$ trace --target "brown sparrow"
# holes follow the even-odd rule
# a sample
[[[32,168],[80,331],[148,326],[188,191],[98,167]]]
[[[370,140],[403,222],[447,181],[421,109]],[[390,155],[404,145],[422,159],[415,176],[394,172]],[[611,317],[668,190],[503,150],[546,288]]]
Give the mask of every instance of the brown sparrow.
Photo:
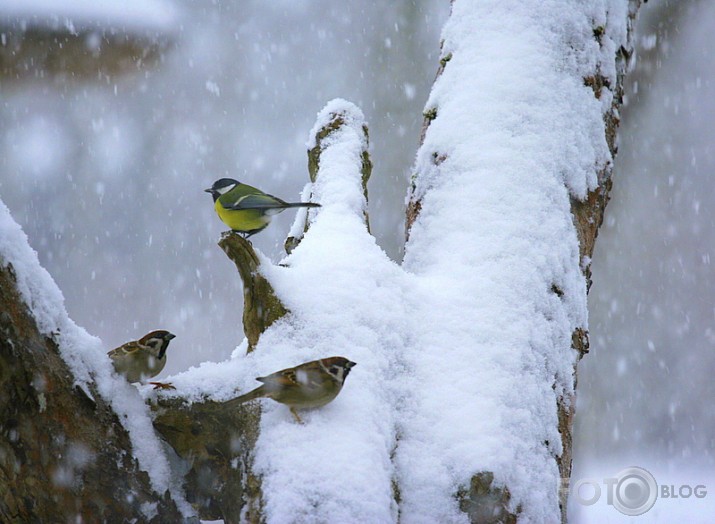
[[[343,357],[336,356],[304,363],[295,367],[285,369],[264,377],[257,378],[263,385],[239,397],[229,400],[225,404],[236,405],[260,398],[270,398],[289,407],[292,414],[298,422],[303,423],[295,409],[317,408],[325,405],[333,400],[340,392],[345,380],[351,369],[356,364]]]
[[[166,363],[166,351],[170,342],[176,336],[166,330],[157,330],[149,333],[137,341],[130,341],[108,352],[116,371],[125,377],[130,382],[140,382],[148,378],[152,378],[162,371]],[[175,389],[170,383],[150,382],[156,389]]]

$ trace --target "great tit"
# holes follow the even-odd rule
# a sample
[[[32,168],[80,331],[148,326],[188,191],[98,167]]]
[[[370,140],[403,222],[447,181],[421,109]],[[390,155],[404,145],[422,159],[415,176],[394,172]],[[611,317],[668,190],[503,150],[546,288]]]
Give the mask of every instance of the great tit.
[[[272,216],[279,213],[288,208],[299,207],[320,207],[320,204],[307,202],[289,203],[269,194],[265,193],[258,189],[230,178],[223,178],[215,181],[211,188],[204,190],[213,196],[215,209],[219,217],[226,225],[246,238],[264,229],[270,223]]]

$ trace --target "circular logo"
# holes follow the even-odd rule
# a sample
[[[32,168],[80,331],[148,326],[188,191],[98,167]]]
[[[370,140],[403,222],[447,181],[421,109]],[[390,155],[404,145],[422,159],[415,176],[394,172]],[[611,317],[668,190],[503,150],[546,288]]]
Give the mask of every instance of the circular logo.
[[[623,470],[616,475],[617,482],[614,495],[613,506],[622,513],[629,516],[638,516],[650,510],[655,503],[657,496],[657,484],[652,474],[643,468],[637,467],[630,467]]]

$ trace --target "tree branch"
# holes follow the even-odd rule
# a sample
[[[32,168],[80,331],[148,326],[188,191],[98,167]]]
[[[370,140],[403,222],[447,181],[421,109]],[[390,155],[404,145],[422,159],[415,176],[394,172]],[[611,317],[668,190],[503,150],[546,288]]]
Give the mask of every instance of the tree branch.
[[[209,400],[191,403],[181,398],[160,397],[151,405],[156,414],[154,424],[155,428],[188,466],[188,470],[184,475],[184,486],[188,501],[194,505],[202,519],[214,520],[222,519],[228,524],[243,522],[260,522],[260,480],[251,473],[251,458],[250,453],[257,439],[260,415],[260,405],[248,404],[228,409],[224,403]],[[242,514],[244,507],[249,509]]]
[[[278,298],[270,284],[260,272],[260,261],[250,242],[234,232],[226,232],[221,237],[219,245],[236,266],[244,287],[244,303],[243,320],[244,332],[248,341],[248,352],[253,351],[261,334],[274,322],[289,312]]]
[[[592,284],[590,262],[599,230],[603,222],[605,210],[609,200],[612,187],[613,163],[608,163],[598,174],[598,186],[582,200],[571,198],[571,209],[579,243],[580,258],[588,292]],[[625,77],[633,52],[633,28],[641,0],[629,0],[627,46],[617,50],[615,62],[616,66],[616,83],[612,86],[598,63],[594,75],[583,79],[584,83],[592,88],[596,98],[601,99],[603,89],[607,88],[612,92],[611,107],[604,112],[605,137],[611,155],[614,159],[618,149],[616,144],[617,132],[620,123],[619,110],[623,103]],[[556,457],[561,479],[571,479],[573,431],[576,394],[560,398],[557,405],[559,429],[562,441],[562,454]],[[578,328],[572,333],[572,348],[577,352],[578,358],[574,365],[574,383],[576,384],[578,374],[577,370],[578,362],[589,350],[589,333],[586,329]],[[568,490],[562,489],[560,493],[560,503],[562,523],[566,524],[566,510]],[[604,28],[596,27],[593,32],[594,38],[601,47]]]
[[[615,57],[616,78],[609,77],[602,69],[605,65],[597,62],[593,71],[583,79],[584,84],[592,88],[595,97],[600,100],[606,90],[610,96],[610,106],[604,109],[605,138],[612,157],[617,154],[616,135],[619,123],[618,111],[623,101],[624,78],[632,51],[632,32],[634,20],[641,0],[629,0],[627,43],[605,60],[612,65]],[[601,168],[594,166],[594,171],[598,170],[596,187],[589,191],[582,200],[571,195],[571,212],[579,244],[581,269],[589,289],[591,281],[590,262],[599,228],[602,223],[612,184],[613,163],[609,163]],[[460,508],[468,514],[472,522],[492,522],[489,516],[499,515],[498,522],[517,520],[520,508],[510,513],[507,509],[510,498],[508,488],[491,485],[494,475],[487,470],[473,475],[471,485],[456,495],[460,502]],[[556,398],[558,429],[561,436],[561,451],[555,457],[561,478],[570,478],[572,459],[572,441],[575,395],[571,393]],[[412,177],[406,214],[406,238],[408,242],[414,225],[422,213],[423,199],[430,190],[432,181],[425,182],[419,178],[424,174],[417,172]],[[589,343],[588,333],[584,327],[577,327],[572,334],[572,347],[578,357],[574,364],[574,392],[577,362],[588,351]],[[443,151],[425,151],[425,171],[430,170],[435,179],[441,175],[440,168],[447,158]],[[423,111],[424,120],[419,145],[424,146],[428,131],[443,109],[434,102]],[[435,84],[451,66],[453,57],[443,49],[436,77]],[[605,27],[593,27],[593,38],[601,49],[607,53],[609,48],[604,46]],[[567,489],[560,492],[561,519],[565,522]],[[554,284],[550,290],[561,299],[565,292]]]

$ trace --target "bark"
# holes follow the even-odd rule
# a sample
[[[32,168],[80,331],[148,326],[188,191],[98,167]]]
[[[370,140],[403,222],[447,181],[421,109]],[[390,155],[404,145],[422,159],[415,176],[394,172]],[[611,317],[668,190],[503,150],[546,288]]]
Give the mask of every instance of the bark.
[[[222,235],[219,245],[236,266],[244,288],[244,303],[243,322],[244,330],[248,343],[248,352],[252,351],[255,347],[261,334],[274,322],[289,312],[276,296],[273,288],[261,273],[259,259],[250,242],[234,232],[227,232]]]
[[[184,487],[187,499],[194,507],[202,519],[213,520],[223,519],[227,524],[242,522],[261,523],[260,512],[261,504],[260,479],[251,473],[252,462],[250,452],[258,436],[260,406],[255,403],[228,409],[223,404],[209,400],[191,403],[179,398],[160,398],[152,407],[155,412],[155,428],[180,458],[184,471]]]

